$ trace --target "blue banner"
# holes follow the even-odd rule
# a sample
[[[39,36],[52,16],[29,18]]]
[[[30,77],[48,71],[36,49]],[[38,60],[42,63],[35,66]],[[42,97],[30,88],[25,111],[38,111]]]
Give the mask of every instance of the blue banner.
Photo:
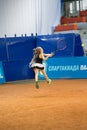
[[[62,78],[87,78],[87,57],[69,57],[65,58],[51,58],[44,63],[45,65],[45,70],[49,78],[55,79]],[[39,77],[40,79],[44,77],[43,76],[42,74],[39,74]]]
[[[5,78],[3,69],[2,62],[0,62],[0,84],[4,83],[5,82]]]

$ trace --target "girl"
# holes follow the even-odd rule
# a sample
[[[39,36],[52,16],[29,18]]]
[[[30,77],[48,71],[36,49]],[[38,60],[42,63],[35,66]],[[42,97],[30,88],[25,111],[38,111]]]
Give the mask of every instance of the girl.
[[[30,63],[31,68],[34,70],[35,76],[35,85],[37,89],[39,88],[38,79],[38,72],[41,71],[45,78],[48,84],[49,83],[50,85],[51,81],[51,78],[50,80],[44,70],[44,65],[42,64],[43,62],[43,60],[47,60],[48,58],[53,56],[53,53],[49,54],[47,54],[43,53],[43,49],[40,47],[36,47],[38,48],[35,48],[33,53],[34,55]]]

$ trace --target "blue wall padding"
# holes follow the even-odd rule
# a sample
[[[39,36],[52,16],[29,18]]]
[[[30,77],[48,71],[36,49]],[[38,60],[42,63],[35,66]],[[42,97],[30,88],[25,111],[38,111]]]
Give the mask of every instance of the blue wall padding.
[[[36,45],[35,42],[35,37],[22,37],[20,38],[12,38],[14,39],[10,38],[10,40],[8,37],[7,41],[8,47],[8,52],[9,58],[8,56],[9,61],[16,60],[25,60],[23,59],[28,60],[30,60],[28,59],[32,57],[33,48],[37,47],[34,45]]]
[[[44,50],[44,52],[49,53],[55,50],[57,41],[57,38],[61,39],[64,38],[66,44],[66,48],[63,50],[57,51],[54,57],[66,57],[79,56],[83,56],[84,54],[83,48],[82,48],[81,44],[82,44],[81,40],[80,35],[77,35],[72,33],[70,34],[59,34],[51,35],[37,36],[37,46],[41,46]],[[78,44],[79,48],[78,46],[78,53],[76,49]]]
[[[33,70],[29,68],[29,61],[27,60],[17,60],[19,61],[15,60],[17,61],[11,61],[2,63],[5,65],[3,65],[5,74],[6,81],[14,81],[19,80],[30,79],[34,78],[34,74]]]
[[[2,42],[3,45],[1,45],[2,52],[3,52],[0,58],[1,61],[3,61],[4,66],[3,66],[5,74],[6,81],[13,81],[18,80],[29,79],[34,78],[34,74],[33,69],[32,71],[29,67],[29,63],[31,60],[33,56],[33,48],[37,47],[36,46],[36,38],[34,37],[14,37],[12,38],[5,38],[5,42],[3,42],[4,40]],[[4,57],[3,55],[4,53]]]
[[[0,38],[0,61],[7,61],[8,57],[7,59],[7,52],[6,39],[4,38]]]
[[[81,35],[76,34],[75,37],[75,49],[74,50],[75,56],[83,56],[84,54],[83,47],[82,46],[82,42],[80,36]]]

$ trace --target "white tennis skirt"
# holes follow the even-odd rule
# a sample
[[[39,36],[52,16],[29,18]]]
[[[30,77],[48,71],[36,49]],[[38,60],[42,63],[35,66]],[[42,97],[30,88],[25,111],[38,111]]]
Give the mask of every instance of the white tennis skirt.
[[[34,63],[29,66],[29,67],[33,69],[35,68],[40,69],[44,69],[45,66],[42,64],[38,63]]]

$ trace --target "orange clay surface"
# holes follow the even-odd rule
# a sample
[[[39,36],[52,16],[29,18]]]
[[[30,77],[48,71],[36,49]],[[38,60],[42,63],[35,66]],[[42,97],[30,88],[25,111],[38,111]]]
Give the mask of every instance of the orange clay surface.
[[[25,81],[20,81],[7,83],[0,85],[0,130],[87,130],[87,79],[72,80],[70,79],[63,79],[59,80],[53,80],[51,84],[49,86],[44,80],[39,83],[41,88],[37,89],[34,86],[34,81],[29,80]]]

